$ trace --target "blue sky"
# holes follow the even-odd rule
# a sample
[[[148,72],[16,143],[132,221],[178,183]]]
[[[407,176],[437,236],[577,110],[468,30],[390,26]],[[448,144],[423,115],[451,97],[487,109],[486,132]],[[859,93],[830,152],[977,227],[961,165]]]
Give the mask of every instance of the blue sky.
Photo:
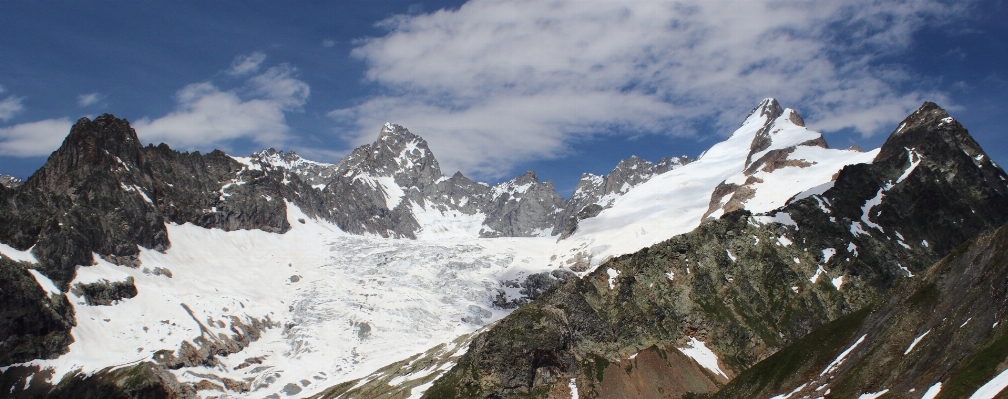
[[[763,97],[776,97],[783,106],[793,108],[834,147],[877,148],[900,120],[926,100],[936,101],[962,122],[997,163],[1008,164],[1004,124],[1008,102],[1008,10],[1006,2],[866,1],[834,2],[586,1],[347,1],[333,2],[54,2],[0,1],[0,165],[0,172],[27,178],[57,148],[75,119],[109,113],[130,119],[143,141],[203,152],[218,148],[239,156],[270,146],[295,151],[312,160],[335,162],[358,145],[372,142],[385,121],[402,124],[428,141],[447,175],[457,171],[492,184],[532,169],[567,197],[583,171],[604,174],[630,154],[653,160],[666,156],[696,155],[731,132]]]

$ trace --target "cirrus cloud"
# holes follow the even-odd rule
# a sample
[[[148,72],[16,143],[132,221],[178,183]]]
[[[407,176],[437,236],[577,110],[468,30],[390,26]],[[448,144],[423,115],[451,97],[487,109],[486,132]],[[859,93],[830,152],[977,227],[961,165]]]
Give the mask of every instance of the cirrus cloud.
[[[231,68],[226,71],[228,75],[237,76],[241,76],[258,71],[260,66],[266,60],[266,54],[261,52],[255,52],[249,54],[237,56],[233,62]]]
[[[529,160],[562,156],[571,143],[599,134],[714,134],[695,130],[697,125],[714,125],[717,134],[727,135],[756,102],[771,95],[801,113],[812,128],[826,130],[852,128],[867,136],[883,131],[927,99],[946,100],[942,93],[907,83],[914,78],[901,65],[883,62],[908,48],[916,31],[926,24],[950,23],[964,6],[931,1],[777,2],[641,1],[617,2],[472,0],[456,10],[393,17],[379,24],[389,30],[388,35],[362,40],[352,54],[367,63],[366,78],[386,91],[355,106],[329,113],[349,132],[347,139],[354,145],[370,142],[382,121],[394,121],[427,138],[446,170],[460,169],[483,179],[505,176],[515,164]]]
[[[81,107],[87,107],[95,104],[104,99],[105,96],[99,93],[95,92],[93,93],[83,94],[78,96],[78,105]]]
[[[0,120],[4,121],[8,120],[18,113],[20,113],[24,108],[22,104],[23,98],[12,96],[8,96],[6,99],[0,100]],[[2,86],[0,86],[0,94],[6,93],[6,89]]]

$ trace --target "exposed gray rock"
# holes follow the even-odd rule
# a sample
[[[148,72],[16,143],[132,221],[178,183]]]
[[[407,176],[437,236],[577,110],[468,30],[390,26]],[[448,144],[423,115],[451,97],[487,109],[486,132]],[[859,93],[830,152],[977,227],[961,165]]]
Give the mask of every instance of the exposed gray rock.
[[[563,226],[558,240],[562,240],[572,235],[576,230],[580,221],[597,216],[604,209],[601,205],[593,203],[583,208],[573,216],[569,217]]]
[[[75,284],[71,290],[75,295],[84,297],[88,306],[109,306],[118,301],[128,298],[134,298],[137,294],[137,289],[134,283],[133,277],[127,277],[126,281],[118,281],[110,282],[106,280],[86,284],[80,283]]]
[[[561,212],[565,202],[555,191],[552,182],[539,182],[534,172],[530,171],[509,181],[496,185],[491,189],[490,198],[484,212],[486,216],[485,227],[480,233],[480,237],[537,236],[548,236],[554,227],[553,223],[557,214]]]
[[[23,184],[22,179],[18,178],[8,175],[0,175],[0,185],[9,188],[16,188]]]

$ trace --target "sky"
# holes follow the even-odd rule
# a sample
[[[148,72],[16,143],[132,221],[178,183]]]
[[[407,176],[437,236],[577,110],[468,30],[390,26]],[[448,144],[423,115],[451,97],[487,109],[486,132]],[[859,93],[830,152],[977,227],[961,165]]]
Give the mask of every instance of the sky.
[[[358,146],[374,142],[384,122],[396,123],[425,138],[447,176],[458,170],[477,180],[496,183],[534,169],[541,180],[551,180],[562,195],[569,197],[582,173],[606,174],[623,158],[635,155],[650,160],[683,155],[693,157],[729,135],[764,97],[773,97],[796,112],[833,147],[878,148],[903,118],[926,101],[938,102],[966,127],[994,161],[1008,166],[1005,121],[1008,105],[1008,4],[1004,1],[708,1],[494,0],[287,2],[151,2],[117,1],[77,2],[0,0],[0,173],[27,179],[58,148],[74,121],[107,113],[129,120],[144,143],[166,143],[177,150],[208,152],[216,148],[240,157],[268,147],[295,151],[307,159],[334,163]]]

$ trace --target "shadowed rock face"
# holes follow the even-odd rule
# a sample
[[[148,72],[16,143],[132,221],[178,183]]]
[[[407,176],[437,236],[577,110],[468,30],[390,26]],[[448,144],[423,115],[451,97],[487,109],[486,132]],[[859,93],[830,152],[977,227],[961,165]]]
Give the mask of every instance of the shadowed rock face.
[[[922,271],[906,265],[920,253],[906,253],[878,261],[901,262],[916,274],[913,278],[901,279],[874,305],[814,331],[802,340],[747,370],[718,394],[718,398],[766,397],[794,391],[796,396],[808,395],[817,387],[829,388],[836,397],[855,397],[863,393],[887,390],[896,397],[918,397],[941,381],[939,398],[967,397],[996,375],[1008,354],[1008,335],[998,321],[1006,314],[1005,280],[1008,270],[1008,224],[962,243],[966,237],[1005,222],[1005,173],[991,162],[962,126],[934,103],[926,103],[904,121],[883,146],[873,165],[881,179],[904,177],[903,182],[885,193],[894,195],[872,209],[871,219],[883,227],[891,241],[911,243],[923,237],[936,254],[950,254],[938,263]],[[890,282],[884,269],[857,264],[851,269],[869,275],[881,283]],[[914,163],[918,164],[910,176],[883,171],[886,165],[897,170]],[[826,367],[843,351],[853,347],[844,361],[835,367]],[[873,236],[883,236],[879,229],[868,229]],[[907,196],[913,190],[916,198]]]
[[[878,392],[888,388],[895,397],[917,397],[940,382],[940,398],[966,398],[1000,372],[1000,366],[1008,355],[1008,327],[999,322],[1008,310],[1005,283],[1008,273],[1008,224],[994,231],[974,238],[922,273],[899,283],[876,304],[825,326],[744,372],[717,394],[715,398],[739,398],[766,397],[794,391],[799,398],[820,386],[838,397],[855,397],[867,392]],[[838,355],[852,347],[843,361],[833,367],[828,367]]]
[[[595,372],[649,347],[682,348],[690,337],[703,341],[718,355],[729,375],[742,372],[828,322],[849,315],[857,326],[868,312],[852,313],[888,296],[885,291],[912,273],[918,275],[974,235],[991,230],[1008,221],[1007,175],[987,158],[962,127],[930,102],[906,119],[872,164],[849,165],[838,174],[834,186],[822,194],[798,199],[765,216],[733,211],[692,231],[639,252],[611,260],[586,277],[563,283],[517,311],[477,338],[455,368],[437,381],[424,397],[545,397],[575,377],[582,396],[592,397],[630,387],[634,379],[619,377],[616,383]],[[670,391],[714,392],[714,388],[687,388],[681,385],[665,387]],[[783,212],[795,223],[784,225],[768,221]],[[847,334],[854,330],[832,326],[830,331]]]

